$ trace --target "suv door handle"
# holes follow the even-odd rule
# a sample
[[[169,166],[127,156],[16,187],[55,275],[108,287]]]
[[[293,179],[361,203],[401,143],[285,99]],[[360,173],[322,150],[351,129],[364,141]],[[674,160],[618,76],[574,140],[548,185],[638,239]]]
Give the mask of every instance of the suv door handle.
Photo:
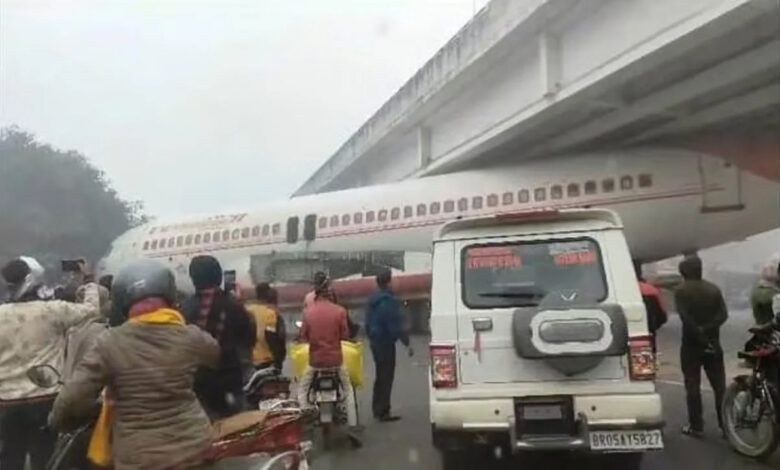
[[[493,325],[492,318],[485,317],[472,318],[472,325],[475,332],[483,332],[492,331]]]

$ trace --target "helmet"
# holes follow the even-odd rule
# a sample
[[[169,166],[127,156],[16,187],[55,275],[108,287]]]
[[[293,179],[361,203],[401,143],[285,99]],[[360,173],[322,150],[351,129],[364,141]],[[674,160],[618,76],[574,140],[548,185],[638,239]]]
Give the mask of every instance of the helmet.
[[[162,298],[172,305],[176,302],[176,287],[174,275],[171,271],[159,262],[148,259],[139,259],[131,262],[122,268],[114,278],[112,286],[112,323],[118,324],[126,320],[130,309],[134,304],[142,300],[154,297]]]

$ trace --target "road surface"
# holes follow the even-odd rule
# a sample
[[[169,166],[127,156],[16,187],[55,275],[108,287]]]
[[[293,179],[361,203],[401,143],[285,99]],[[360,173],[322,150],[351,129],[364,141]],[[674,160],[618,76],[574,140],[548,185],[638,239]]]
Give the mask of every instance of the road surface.
[[[365,426],[364,447],[358,450],[342,449],[326,453],[317,451],[313,461],[313,470],[431,470],[441,468],[438,454],[431,444],[428,414],[427,370],[428,362],[425,338],[419,337],[412,342],[418,355],[410,359],[400,349],[398,353],[398,367],[393,398],[394,411],[404,418],[398,423],[377,423],[370,416],[370,393],[367,388],[360,391],[360,408],[365,414],[360,418]],[[715,412],[712,395],[709,391],[704,391],[706,435],[701,441],[682,436],[679,430],[686,420],[685,396],[680,373],[678,353],[680,333],[679,320],[674,314],[659,335],[662,362],[658,388],[663,397],[667,424],[665,431],[666,450],[651,454],[643,462],[642,470],[731,470],[780,469],[780,450],[767,463],[757,463],[734,454],[717,431]],[[519,468],[577,469],[598,468],[594,462],[586,463],[566,455],[502,462],[485,462],[479,470]],[[737,370],[737,361],[731,359],[746,339],[745,330],[750,324],[750,315],[746,312],[734,312],[722,332],[730,378]],[[373,379],[372,360],[368,351],[366,359],[366,375],[369,385]]]

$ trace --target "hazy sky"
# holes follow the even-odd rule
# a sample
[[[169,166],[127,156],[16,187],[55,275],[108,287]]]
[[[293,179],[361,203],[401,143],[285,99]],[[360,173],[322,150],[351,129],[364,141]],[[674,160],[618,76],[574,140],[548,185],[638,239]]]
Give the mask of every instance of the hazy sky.
[[[144,200],[150,213],[159,216],[218,211],[287,197],[472,16],[487,0],[293,0],[71,1],[1,0],[0,5],[0,126],[16,124],[57,147],[78,150],[106,171],[123,197]]]

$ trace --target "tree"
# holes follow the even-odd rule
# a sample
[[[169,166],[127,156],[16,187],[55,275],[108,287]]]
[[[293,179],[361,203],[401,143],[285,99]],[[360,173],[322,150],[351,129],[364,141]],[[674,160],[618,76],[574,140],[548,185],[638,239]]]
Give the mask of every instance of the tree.
[[[111,186],[105,174],[96,168],[78,151],[63,151],[37,141],[33,135],[14,126],[0,130],[0,264],[19,255],[35,256],[46,266],[53,267],[62,258],[83,257],[94,261],[105,253],[114,239],[128,229],[145,221],[142,203],[122,200]]]

